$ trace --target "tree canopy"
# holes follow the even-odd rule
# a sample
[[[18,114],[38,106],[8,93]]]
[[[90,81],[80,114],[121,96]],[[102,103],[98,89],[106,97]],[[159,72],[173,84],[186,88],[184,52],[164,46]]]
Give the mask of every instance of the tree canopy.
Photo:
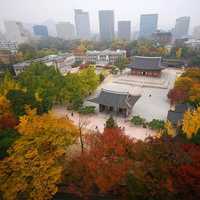
[[[37,200],[50,199],[57,191],[57,185],[61,179],[61,174],[63,169],[62,164],[64,155],[69,157],[68,151],[68,147],[75,143],[78,134],[76,128],[71,121],[63,118],[59,119],[56,118],[50,114],[44,114],[40,116],[36,114],[36,110],[27,109],[27,114],[20,118],[20,122],[17,128],[21,136],[15,143],[9,151],[9,156],[2,161],[0,161],[0,190],[3,194],[4,199],[33,199]]]

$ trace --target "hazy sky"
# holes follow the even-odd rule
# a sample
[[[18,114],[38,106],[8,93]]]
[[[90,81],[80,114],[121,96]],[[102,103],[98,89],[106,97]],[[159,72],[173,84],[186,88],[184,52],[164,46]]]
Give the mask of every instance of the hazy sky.
[[[164,29],[169,29],[173,27],[175,23],[175,18],[183,16],[191,16],[191,27],[193,27],[200,24],[200,0],[0,0],[0,22],[6,19],[13,20],[17,20],[30,23],[40,23],[48,19],[52,19],[56,21],[69,21],[74,23],[74,9],[77,8],[83,9],[89,11],[92,31],[98,32],[98,10],[105,9],[113,9],[115,12],[115,21],[120,20],[131,20],[132,22],[133,28],[138,30],[139,20],[140,14],[151,13],[159,13],[159,28]]]

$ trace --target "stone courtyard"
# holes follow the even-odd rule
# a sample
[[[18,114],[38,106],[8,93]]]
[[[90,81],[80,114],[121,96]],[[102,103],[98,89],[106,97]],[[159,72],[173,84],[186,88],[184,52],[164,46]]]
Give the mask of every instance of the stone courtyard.
[[[148,77],[140,76],[136,76],[130,75],[127,69],[123,74],[119,75],[110,75],[102,84],[97,90],[93,96],[96,96],[100,92],[102,88],[105,89],[121,92],[128,92],[131,94],[141,94],[141,98],[137,102],[133,108],[132,113],[130,117],[133,115],[139,115],[149,121],[153,119],[157,119],[166,120],[168,111],[170,109],[170,105],[167,96],[169,90],[173,87],[176,77],[182,73],[182,70],[170,69],[163,70],[161,78]],[[97,105],[87,101],[86,100],[85,105],[90,105],[97,106]],[[98,106],[97,109],[98,111]]]
[[[110,75],[106,78],[93,95],[89,97],[89,99],[95,97],[100,92],[102,88],[110,90],[128,92],[132,94],[141,94],[141,97],[134,106],[131,115],[128,117],[130,118],[134,115],[139,115],[149,121],[153,119],[157,119],[166,120],[168,111],[170,106],[167,96],[168,91],[173,87],[176,77],[180,75],[182,72],[181,70],[171,69],[165,69],[162,74],[161,79],[157,78],[143,77],[139,77],[129,76],[126,70],[124,74],[118,75]],[[58,107],[54,107],[53,112],[56,116],[63,117],[68,116],[77,126],[81,121],[87,124],[86,129],[94,131],[98,131],[102,132],[106,121],[109,117],[109,115],[104,113],[99,113],[97,104],[90,102],[86,100],[84,104],[89,105],[96,106],[96,113],[94,114],[83,116],[73,111],[73,116],[71,115],[71,111],[66,110],[66,107],[62,106]],[[153,136],[156,132],[146,128],[138,127],[133,125],[129,120],[130,119],[113,115],[114,118],[119,126],[125,130],[125,134],[133,138],[144,140],[147,136]],[[166,82],[165,77],[167,80],[168,84],[167,88],[161,87],[158,83],[163,84]],[[127,79],[128,78],[129,80],[122,83],[117,82],[123,79]],[[155,83],[153,87],[149,87],[148,83]],[[140,83],[141,85],[137,84]],[[158,85],[158,87],[155,86]]]

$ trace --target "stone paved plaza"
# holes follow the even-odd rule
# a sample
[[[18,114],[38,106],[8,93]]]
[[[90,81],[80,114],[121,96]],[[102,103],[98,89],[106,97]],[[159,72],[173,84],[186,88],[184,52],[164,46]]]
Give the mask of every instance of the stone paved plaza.
[[[127,70],[122,75],[116,76],[109,76],[102,85],[98,88],[97,92],[92,96],[96,96],[102,88],[121,92],[119,91],[129,92],[132,94],[136,94],[140,93],[141,97],[135,105],[132,111],[132,115],[139,115],[149,121],[153,119],[159,119],[166,120],[168,110],[169,110],[170,106],[169,102],[167,98],[168,91],[173,87],[176,77],[181,74],[181,70],[170,69],[163,70],[161,78],[144,77],[136,76],[131,76]],[[97,106],[97,105],[89,102],[85,102],[86,105],[92,105]]]
[[[144,118],[148,121],[152,120],[153,118],[157,119],[161,119],[165,120],[167,116],[167,113],[170,107],[169,103],[167,99],[167,94],[169,89],[173,87],[176,77],[180,75],[183,71],[171,69],[167,69],[163,71],[165,72],[164,76],[167,76],[169,81],[168,88],[152,87],[146,86],[148,87],[138,87],[137,85],[129,84],[122,84],[116,83],[116,80],[124,76],[126,77],[127,75],[126,73],[119,76],[115,76],[109,75],[99,87],[95,93],[90,98],[94,97],[99,93],[102,88],[113,90],[128,92],[135,94],[140,93],[142,96],[138,101],[133,108],[131,117],[133,115],[139,115]],[[86,129],[103,132],[104,125],[109,116],[108,114],[98,112],[98,105],[85,100],[85,105],[93,105],[97,107],[97,113],[95,114],[85,116],[81,116],[77,113],[73,111],[73,116],[71,115],[71,111],[66,110],[65,106],[56,107],[51,111],[57,116],[62,117],[66,117],[66,114],[77,126],[81,120],[87,124]],[[119,126],[125,129],[125,134],[133,138],[144,140],[147,136],[154,136],[155,132],[147,128],[137,127],[132,124],[128,120],[118,116],[113,116],[117,122],[118,126]],[[136,80],[140,78],[144,83],[143,77],[137,77]],[[154,81],[158,82],[160,80],[152,79],[151,82]],[[151,97],[148,96],[151,94]],[[134,77],[130,77],[131,79]],[[98,129],[95,128],[98,127]]]

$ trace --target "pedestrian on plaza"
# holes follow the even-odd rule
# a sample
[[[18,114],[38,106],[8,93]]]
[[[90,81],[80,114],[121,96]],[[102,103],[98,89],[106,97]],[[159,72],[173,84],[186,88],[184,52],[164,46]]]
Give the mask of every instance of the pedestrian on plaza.
[[[74,114],[72,111],[71,114],[72,118]]]

